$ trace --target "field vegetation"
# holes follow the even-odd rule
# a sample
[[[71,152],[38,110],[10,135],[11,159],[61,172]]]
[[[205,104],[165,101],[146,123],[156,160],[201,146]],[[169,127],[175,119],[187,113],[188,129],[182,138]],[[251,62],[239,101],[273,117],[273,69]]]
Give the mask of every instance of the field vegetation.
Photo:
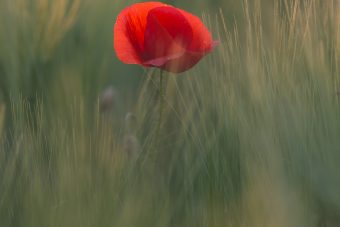
[[[197,0],[188,2],[175,0],[165,2],[200,16],[220,44],[193,69],[179,75],[167,73],[163,120],[158,134],[158,70],[123,64],[117,59],[113,50],[113,24],[119,12],[134,1],[112,0],[0,0],[0,226],[83,226],[103,226],[142,227],[158,226],[303,227],[340,227],[340,7],[338,0],[242,0]]]

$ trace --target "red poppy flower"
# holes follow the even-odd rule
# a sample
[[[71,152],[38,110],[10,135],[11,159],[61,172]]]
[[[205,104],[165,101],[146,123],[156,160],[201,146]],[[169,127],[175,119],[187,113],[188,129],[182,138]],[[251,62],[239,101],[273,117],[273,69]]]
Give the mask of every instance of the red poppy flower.
[[[185,71],[194,66],[203,57],[213,49],[216,43],[213,40],[211,34],[199,18],[189,13],[175,7],[158,2],[145,2],[143,3],[138,3],[126,8],[119,14],[114,27],[114,48],[119,59],[123,62],[129,64],[140,64],[147,67],[158,67],[168,71],[177,73]]]

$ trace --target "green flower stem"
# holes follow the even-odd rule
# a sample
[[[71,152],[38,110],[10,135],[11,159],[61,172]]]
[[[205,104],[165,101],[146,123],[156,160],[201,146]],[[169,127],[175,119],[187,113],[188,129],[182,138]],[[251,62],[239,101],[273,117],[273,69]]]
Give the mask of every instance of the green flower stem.
[[[163,70],[160,70],[159,85],[159,118],[157,130],[156,136],[157,134],[157,140],[159,140],[160,136],[160,129],[161,129],[164,107],[164,95],[163,78]]]

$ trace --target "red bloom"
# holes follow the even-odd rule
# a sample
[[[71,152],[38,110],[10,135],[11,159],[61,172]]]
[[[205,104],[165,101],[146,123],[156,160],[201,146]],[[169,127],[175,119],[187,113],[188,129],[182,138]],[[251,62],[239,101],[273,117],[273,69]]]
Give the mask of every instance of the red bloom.
[[[158,2],[147,2],[143,3],[138,3],[126,8],[119,14],[114,27],[114,48],[119,59],[125,63],[130,64],[140,64],[149,67],[158,67],[167,71],[179,73],[187,70],[194,66],[204,56],[212,50],[216,43],[212,39],[211,34],[198,17],[175,7]]]

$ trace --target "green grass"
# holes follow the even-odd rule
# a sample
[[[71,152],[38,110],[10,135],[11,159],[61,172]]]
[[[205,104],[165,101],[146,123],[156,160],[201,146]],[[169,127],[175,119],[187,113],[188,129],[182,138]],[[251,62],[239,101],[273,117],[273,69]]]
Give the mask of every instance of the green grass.
[[[158,114],[157,84],[159,71],[121,64],[115,57],[112,46],[112,27],[117,13],[130,2],[101,0],[93,1],[3,0],[0,4],[0,226],[211,226],[251,227],[276,226],[340,226],[340,182],[338,173],[340,169],[340,102],[339,98],[340,26],[338,1],[271,1],[198,1],[194,4],[172,1],[171,3],[198,14],[203,13],[202,17],[220,43],[214,51],[191,70],[180,75],[164,74],[167,80],[162,128],[157,136]],[[112,109],[104,109],[100,93],[111,84],[116,92]]]

